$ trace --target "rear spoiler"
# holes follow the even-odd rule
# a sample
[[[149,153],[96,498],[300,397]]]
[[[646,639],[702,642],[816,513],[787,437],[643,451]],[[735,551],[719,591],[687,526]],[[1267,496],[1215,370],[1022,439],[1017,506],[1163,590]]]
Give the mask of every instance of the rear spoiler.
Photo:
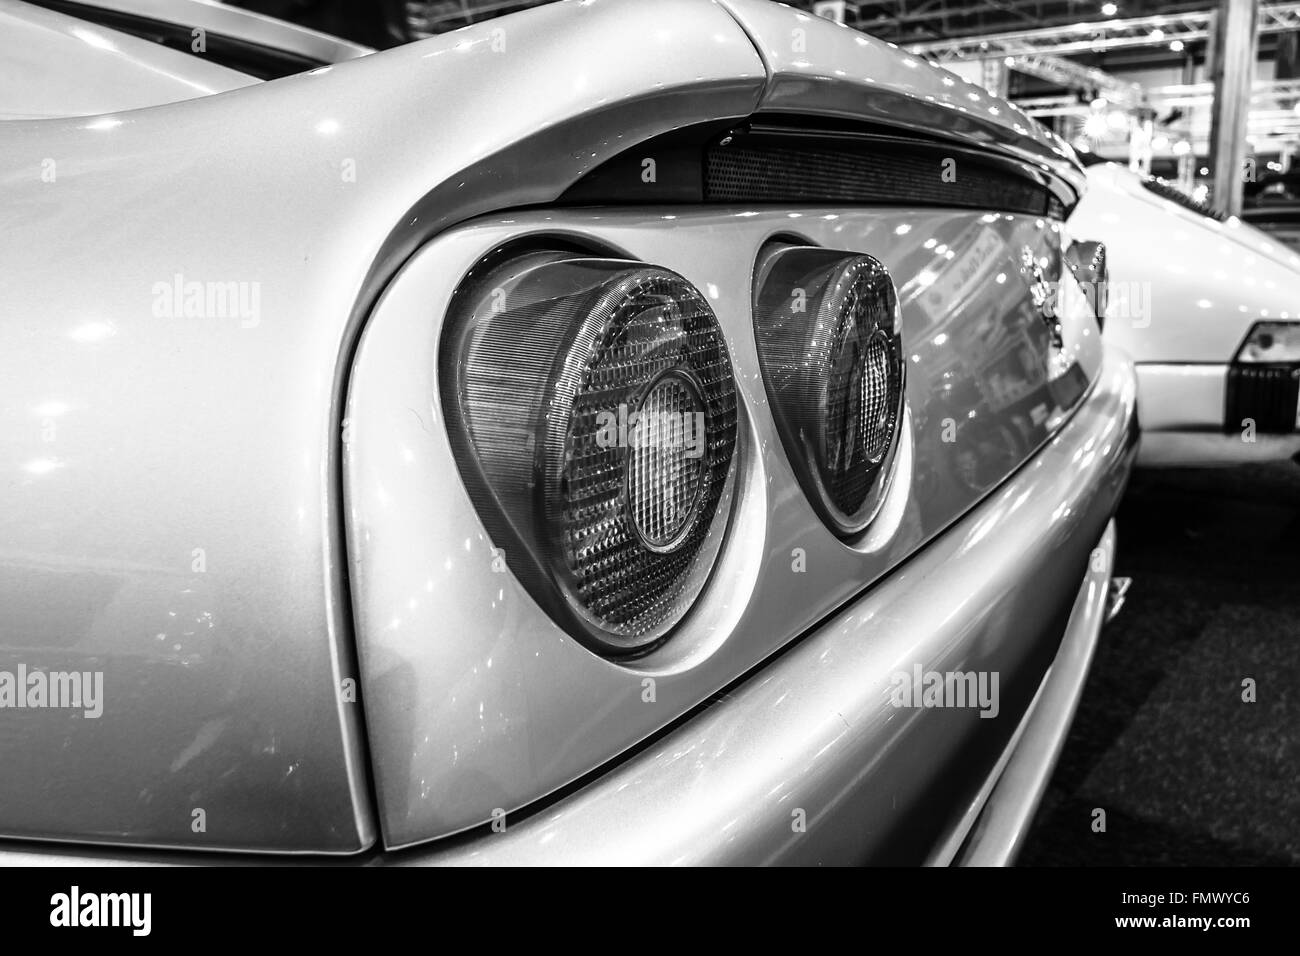
[[[981,87],[901,49],[840,24],[764,0],[719,0],[750,37],[764,63],[769,77],[757,111],[893,127],[911,137],[929,138],[1011,161],[1051,190],[1068,212],[1086,189],[1083,170],[1070,146],[1016,106],[989,93]]]

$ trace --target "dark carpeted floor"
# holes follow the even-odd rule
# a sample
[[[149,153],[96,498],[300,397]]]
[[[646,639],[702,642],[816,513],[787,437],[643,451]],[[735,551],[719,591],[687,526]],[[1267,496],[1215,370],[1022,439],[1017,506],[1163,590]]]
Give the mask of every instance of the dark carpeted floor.
[[[1120,513],[1117,573],[1135,578],[1125,610],[1103,633],[1074,726],[1019,863],[1023,865],[1193,865],[1300,864],[1300,466],[1290,463],[1215,471],[1166,470],[1136,473]],[[1106,810],[1106,833],[1092,832],[1093,808]],[[1244,678],[1256,681],[1257,703],[1242,702]]]

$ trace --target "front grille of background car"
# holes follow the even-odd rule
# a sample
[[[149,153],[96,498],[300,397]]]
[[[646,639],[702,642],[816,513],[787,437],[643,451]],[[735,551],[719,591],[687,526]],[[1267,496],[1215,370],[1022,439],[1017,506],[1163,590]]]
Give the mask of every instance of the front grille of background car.
[[[942,155],[942,150],[896,148],[878,151],[865,144],[826,142],[783,142],[765,137],[747,141],[714,144],[706,151],[704,197],[707,202],[826,203],[854,205],[896,203],[989,209],[1038,215],[1061,216],[1060,204],[1045,188],[1008,171]]]
[[[1300,367],[1287,365],[1258,365],[1234,364],[1229,367],[1226,404],[1225,432],[1239,432],[1248,418],[1255,423],[1255,432],[1263,434],[1287,434],[1296,430],[1297,406],[1300,399]]]

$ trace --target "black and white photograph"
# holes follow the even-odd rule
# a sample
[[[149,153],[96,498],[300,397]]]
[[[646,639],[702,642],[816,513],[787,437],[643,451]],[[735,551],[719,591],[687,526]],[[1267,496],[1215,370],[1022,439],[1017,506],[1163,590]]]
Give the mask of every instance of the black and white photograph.
[[[365,891],[375,868],[850,868],[890,906],[888,868],[999,868],[995,882],[917,872],[892,889],[900,897],[1027,892],[1111,937],[1197,933],[1228,946],[1275,922],[1258,892],[1300,865],[1300,163],[1300,3],[1230,0],[0,0],[0,871],[30,896],[4,922],[132,940],[186,924],[164,894],[202,885]]]

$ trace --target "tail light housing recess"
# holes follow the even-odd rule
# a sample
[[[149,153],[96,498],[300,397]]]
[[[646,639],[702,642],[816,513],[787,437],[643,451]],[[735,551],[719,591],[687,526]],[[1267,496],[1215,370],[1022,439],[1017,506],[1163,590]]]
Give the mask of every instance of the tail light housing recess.
[[[475,268],[456,292],[440,348],[439,383],[453,450],[472,500],[492,539],[532,597],[574,636],[600,654],[643,654],[663,640],[689,609],[706,582],[722,542],[734,485],[737,401],[731,364],[718,322],[704,297],[677,273],[647,264],[560,250],[537,250],[495,257]]]
[[[899,310],[893,282],[886,268],[872,256],[778,242],[767,245],[757,263],[754,299],[755,336],[764,381],[787,455],[810,502],[827,525],[844,538],[863,532],[878,511],[887,485],[902,418],[905,372],[899,326]]]

